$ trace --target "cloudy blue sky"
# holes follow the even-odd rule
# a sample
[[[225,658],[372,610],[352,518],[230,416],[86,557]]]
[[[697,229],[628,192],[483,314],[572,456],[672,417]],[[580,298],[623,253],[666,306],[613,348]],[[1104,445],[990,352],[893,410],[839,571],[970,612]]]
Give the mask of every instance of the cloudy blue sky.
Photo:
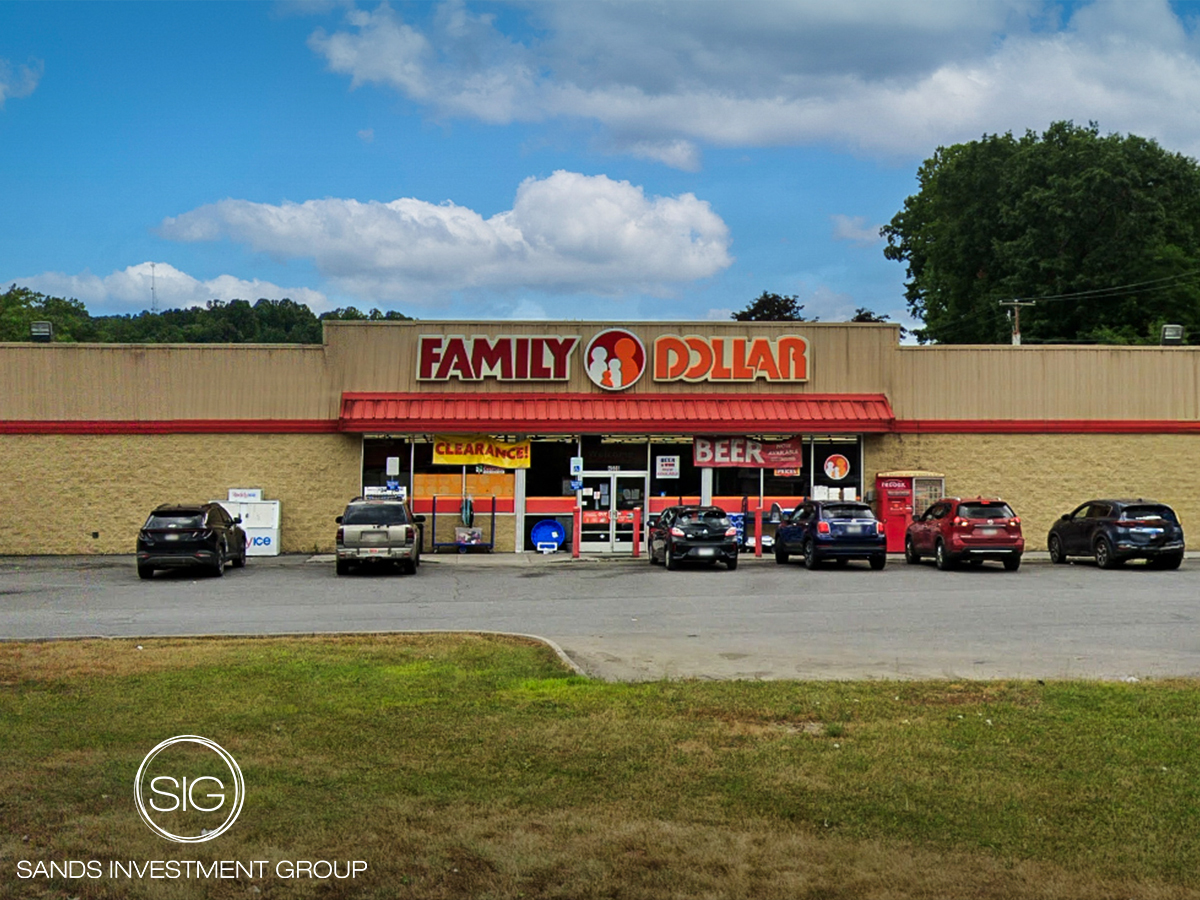
[[[883,258],[878,231],[915,189],[915,169],[936,147],[993,132],[1041,130],[1058,118],[1154,137],[1169,149],[1200,156],[1200,44],[1193,5],[1154,0],[1060,4],[1020,0],[725,2],[451,2],[439,3],[0,2],[0,282],[80,298],[94,312],[137,312],[150,306],[152,276],[160,308],[236,298],[289,297],[321,310],[348,305],[397,309],[421,318],[723,319],[765,290],[796,295],[822,321],[846,318],[862,305],[905,322],[902,267]]]

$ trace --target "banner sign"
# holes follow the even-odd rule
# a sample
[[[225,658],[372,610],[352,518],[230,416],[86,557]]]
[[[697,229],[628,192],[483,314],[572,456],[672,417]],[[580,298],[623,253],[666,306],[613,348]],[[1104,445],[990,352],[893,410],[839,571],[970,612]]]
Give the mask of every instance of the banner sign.
[[[653,363],[653,379],[658,382],[750,382],[760,379],[769,382],[802,382],[808,379],[808,341],[799,335],[785,335],[773,340],[768,338],[684,336],[668,334],[659,336],[654,342]]]
[[[803,438],[797,437],[784,441],[767,443],[744,437],[698,437],[694,437],[694,465],[698,467],[801,468],[804,462],[804,449]]]
[[[435,436],[432,460],[434,464],[463,465],[488,465],[506,469],[529,468],[531,444],[529,440],[506,442],[482,435],[462,436]]]
[[[656,468],[655,473],[655,477],[659,479],[676,479],[680,477],[680,457],[676,455],[662,456],[655,457]]]
[[[486,378],[512,382],[535,381],[565,381],[569,379],[571,358],[580,341],[580,336],[544,335],[507,335],[506,336],[419,335],[417,359],[417,381],[480,381]]]

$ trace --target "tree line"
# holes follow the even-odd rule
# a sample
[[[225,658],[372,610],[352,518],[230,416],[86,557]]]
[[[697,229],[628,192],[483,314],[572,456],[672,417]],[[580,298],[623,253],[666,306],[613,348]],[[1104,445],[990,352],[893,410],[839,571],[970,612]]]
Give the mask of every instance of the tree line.
[[[228,301],[212,300],[202,307],[124,314],[92,316],[81,301],[42,294],[14,284],[0,296],[0,341],[29,341],[32,322],[45,321],[52,323],[54,340],[71,342],[122,343],[273,343],[318,344],[322,342],[322,322],[326,320],[364,320],[369,321],[412,320],[401,312],[374,309],[364,312],[352,306],[316,314],[306,305],[287,299],[260,299],[253,303],[239,299]]]

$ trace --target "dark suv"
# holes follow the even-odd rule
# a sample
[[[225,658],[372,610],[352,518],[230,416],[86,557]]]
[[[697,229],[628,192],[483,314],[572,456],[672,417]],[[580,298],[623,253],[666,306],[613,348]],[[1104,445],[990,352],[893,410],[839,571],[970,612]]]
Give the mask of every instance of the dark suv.
[[[714,506],[674,506],[664,510],[650,528],[648,555],[652,565],[661,559],[669,570],[675,570],[681,561],[723,561],[730,570],[736,569],[738,561],[738,543],[737,530],[724,509]]]
[[[803,555],[805,568],[814,569],[823,559],[835,559],[840,566],[852,559],[866,559],[873,570],[882,570],[886,564],[886,539],[883,523],[878,520],[869,505],[855,501],[836,500],[807,502],[795,510],[789,519],[777,529],[774,545],[775,559],[778,564],[787,564],[790,555]]]
[[[1130,559],[1145,558],[1150,568],[1177,569],[1183,560],[1185,547],[1183,530],[1174,511],[1167,505],[1142,499],[1132,500],[1093,500],[1064,515],[1052,526],[1048,536],[1048,547],[1052,563],[1065,563],[1070,556],[1092,556],[1100,568],[1112,568]]]
[[[247,543],[240,516],[233,517],[217,503],[161,505],[152,512],[139,533],[136,545],[137,573],[143,579],[151,578],[156,569],[203,567],[216,576],[223,575],[227,563],[238,568],[245,566]]]

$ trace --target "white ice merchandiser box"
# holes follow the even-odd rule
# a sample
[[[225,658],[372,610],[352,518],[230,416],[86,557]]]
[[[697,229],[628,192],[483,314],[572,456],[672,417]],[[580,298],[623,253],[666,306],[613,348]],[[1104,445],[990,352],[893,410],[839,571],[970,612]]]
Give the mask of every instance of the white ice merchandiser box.
[[[280,500],[263,500],[261,490],[239,489],[229,489],[229,499],[217,502],[233,517],[241,516],[241,526],[247,536],[248,545],[247,556],[277,556],[280,552]]]

